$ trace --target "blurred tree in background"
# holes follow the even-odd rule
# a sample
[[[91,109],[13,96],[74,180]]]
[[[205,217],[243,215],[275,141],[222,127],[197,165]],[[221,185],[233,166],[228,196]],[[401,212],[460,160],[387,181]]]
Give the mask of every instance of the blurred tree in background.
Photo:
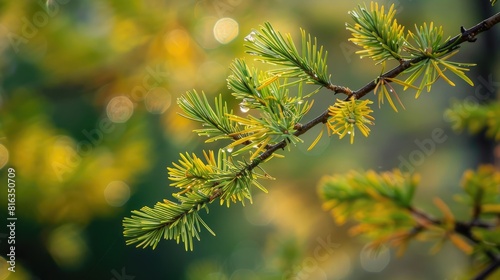
[[[279,179],[266,185],[269,194],[255,196],[253,206],[212,207],[206,220],[218,235],[213,237],[204,232],[195,252],[185,252],[183,247],[170,242],[161,243],[155,251],[126,247],[122,234],[121,219],[132,210],[155,203],[159,197],[170,197],[166,167],[178,159],[178,151],[201,151],[192,123],[177,115],[178,109],[171,105],[185,91],[194,88],[202,89],[208,94],[228,93],[225,81],[231,59],[243,53],[242,39],[264,21],[269,21],[278,29],[298,37],[298,26],[314,34],[329,51],[328,62],[336,79],[355,89],[379,74],[370,60],[357,60],[356,47],[346,41],[351,34],[343,28],[349,19],[347,12],[359,3],[350,1],[240,1],[236,0],[178,1],[89,1],[53,0],[49,1],[4,1],[0,3],[0,147],[1,181],[7,182],[7,168],[16,169],[16,273],[9,273],[3,261],[0,279],[280,279],[301,268],[305,279],[414,279],[431,278],[452,279],[462,274],[469,259],[447,244],[439,254],[447,257],[428,257],[425,246],[409,246],[412,254],[396,259],[388,248],[376,257],[365,252],[363,241],[350,238],[343,227],[338,227],[320,207],[315,184],[322,175],[372,168],[382,171],[401,165],[416,148],[415,140],[429,138],[434,129],[441,128],[448,137],[445,144],[437,145],[434,153],[408,171],[424,173],[416,200],[430,211],[434,210],[428,196],[450,197],[455,192],[463,170],[476,167],[478,162],[493,161],[492,143],[480,138],[469,140],[462,135],[456,137],[443,113],[453,99],[464,99],[473,91],[488,92],[492,99],[498,91],[498,53],[487,51],[498,48],[499,31],[495,29],[461,52],[461,61],[470,61],[482,65],[469,75],[476,86],[472,89],[459,81],[451,90],[445,83],[436,83],[431,94],[422,94],[418,101],[408,102],[413,96],[399,95],[407,109],[395,117],[395,111],[374,109],[373,114],[380,124],[368,139],[357,138],[355,145],[323,138],[312,152],[307,152],[308,143],[297,148],[304,153],[288,154],[286,161],[277,161],[265,169]],[[425,21],[448,27],[471,26],[494,12],[487,1],[437,1],[396,1],[398,16],[404,26]],[[320,92],[311,111],[319,114],[324,108],[316,105],[331,101],[331,96]],[[6,259],[8,228],[0,230],[1,256]],[[7,209],[7,190],[2,188],[1,208]],[[454,10],[443,17],[442,12],[452,6]],[[312,142],[318,133],[311,133],[308,142]]]

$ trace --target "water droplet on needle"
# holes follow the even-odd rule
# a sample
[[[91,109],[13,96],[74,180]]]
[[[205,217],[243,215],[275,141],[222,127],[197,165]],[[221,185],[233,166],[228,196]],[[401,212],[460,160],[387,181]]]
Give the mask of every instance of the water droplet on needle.
[[[244,98],[242,102],[238,105],[240,105],[240,111],[244,113],[247,113],[250,109],[249,105],[248,100],[247,98]]]
[[[255,41],[254,34],[255,36],[255,32],[253,30],[251,33],[244,38],[244,41],[250,42],[254,42]]]
[[[244,113],[247,113],[250,109],[250,108],[246,106],[246,103],[242,103],[244,102],[240,103],[240,111]]]

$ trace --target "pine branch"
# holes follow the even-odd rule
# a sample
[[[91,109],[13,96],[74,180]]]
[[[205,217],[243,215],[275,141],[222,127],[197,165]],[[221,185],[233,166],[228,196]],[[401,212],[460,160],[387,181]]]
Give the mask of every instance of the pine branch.
[[[462,33],[445,42],[442,48],[456,48],[462,43],[471,41],[479,34],[488,30],[492,27],[500,22],[500,13],[498,13],[493,16],[479,23],[467,30],[462,29]],[[390,82],[390,78],[395,78],[414,64],[419,63],[428,57],[422,56],[410,60],[406,60],[398,66],[386,72],[379,77],[387,80]],[[308,122],[302,125],[293,135],[298,136],[302,135],[315,126],[321,123],[326,123],[330,117],[329,110],[325,110],[324,112]],[[257,166],[260,162],[264,161],[268,158],[275,152],[280,149],[283,149],[289,144],[284,140],[269,147],[252,162],[249,166]],[[374,90],[377,84],[375,79],[364,86],[350,94],[351,90],[347,90],[345,91],[348,96],[345,100],[353,99],[360,99],[373,90]],[[326,87],[335,92],[345,92],[343,91],[337,91],[337,88],[332,88]]]
[[[436,238],[436,234],[441,237],[434,249],[439,248],[445,240],[449,240],[456,246],[468,254],[481,252],[489,258],[491,262],[496,262],[500,248],[496,236],[493,241],[481,237],[473,230],[478,229],[493,230],[498,226],[477,220],[472,223],[457,221],[447,205],[439,199],[433,200],[443,214],[442,218],[435,218],[426,213],[419,210],[412,206],[412,200],[417,183],[419,177],[402,174],[398,169],[393,172],[377,173],[373,171],[368,171],[364,173],[351,172],[345,175],[325,176],[319,184],[320,188],[320,194],[324,202],[324,207],[331,210],[335,221],[339,224],[343,224],[348,218],[358,223],[350,229],[351,234],[363,234],[372,239],[371,247],[375,247],[384,243],[390,243],[399,249],[398,252],[402,252],[410,240],[420,235],[427,234]],[[486,182],[497,190],[500,173],[487,173],[490,168],[480,168],[477,175],[465,177],[474,184]],[[496,199],[497,193],[493,192],[487,202]]]
[[[490,228],[495,228],[495,226],[487,223],[476,221],[473,223],[466,223],[458,221],[455,221],[453,228],[454,232],[468,239],[473,243],[478,245],[482,242],[472,235],[472,228],[476,227],[481,228],[489,229]],[[496,256],[491,250],[487,249],[483,249],[485,255],[490,259],[491,263],[473,279],[486,279],[487,276],[495,271],[500,265],[500,256]],[[437,225],[439,226],[445,223],[441,220],[436,219],[423,212],[412,207],[409,207],[408,210],[420,221],[424,220],[427,223]]]
[[[481,252],[490,260],[491,264],[478,274],[475,279],[483,279],[498,267],[498,263],[500,248],[499,240],[496,236],[498,231],[498,225],[482,221],[481,217],[491,217],[491,214],[495,215],[500,211],[498,208],[499,199],[498,192],[498,186],[500,183],[500,173],[492,165],[485,165],[478,167],[477,171],[467,170],[464,174],[461,184],[464,191],[464,195],[456,196],[457,200],[470,206],[472,209],[471,221],[467,222],[456,221],[453,219],[450,229],[455,233],[464,237],[479,248],[478,252]],[[423,221],[423,224],[433,224],[439,226],[444,226],[447,221],[434,218],[412,207],[408,208],[418,220]],[[490,231],[489,235],[483,232]]]
[[[302,30],[301,53],[297,50],[290,36],[284,37],[273,29],[267,22],[260,31],[254,31],[246,39],[250,44],[250,53],[259,56],[265,61],[284,66],[261,77],[241,63],[234,72],[235,79],[228,81],[230,88],[234,89],[237,96],[254,98],[249,101],[255,108],[261,106],[274,114],[268,116],[264,114],[261,119],[250,117],[246,119],[234,117],[220,97],[215,100],[215,109],[209,106],[205,96],[200,97],[196,92],[190,92],[178,101],[186,117],[204,124],[205,128],[197,130],[199,134],[211,137],[209,141],[224,139],[234,140],[233,145],[242,144],[249,148],[256,148],[250,162],[235,162],[221,149],[216,160],[212,153],[205,154],[206,164],[196,157],[187,155],[169,171],[174,186],[183,190],[174,195],[178,203],[168,201],[160,202],[152,209],[146,206],[139,211],[133,211],[132,217],[123,219],[124,234],[128,239],[126,243],[144,247],[151,246],[155,248],[162,238],[182,241],[186,247],[192,250],[194,237],[199,240],[200,224],[213,233],[200,217],[198,212],[203,209],[208,210],[207,205],[217,199],[229,206],[231,202],[243,202],[252,198],[250,189],[252,185],[264,191],[264,187],[256,179],[269,178],[267,174],[254,173],[255,168],[272,157],[277,150],[283,149],[290,143],[301,141],[298,137],[320,123],[327,123],[332,114],[331,107],[310,121],[302,125],[299,121],[308,109],[308,105],[299,106],[303,100],[288,97],[287,93],[279,83],[280,78],[299,78],[294,82],[284,84],[288,86],[297,83],[300,88],[303,82],[315,84],[337,93],[343,93],[347,95],[346,101],[357,101],[376,88],[380,80],[387,83],[396,81],[394,78],[413,66],[431,58],[437,60],[432,63],[448,63],[445,59],[465,41],[473,42],[478,34],[487,30],[500,21],[500,13],[467,30],[462,28],[462,33],[444,43],[442,47],[430,52],[426,49],[413,49],[414,58],[400,60],[401,64],[354,92],[348,88],[332,84],[327,70],[326,61],[327,55],[321,46],[318,50],[316,40]],[[369,122],[369,118],[362,119],[346,114],[346,122],[358,125]],[[462,78],[462,69],[450,63],[444,66]],[[388,46],[398,59],[399,45]],[[261,132],[249,129],[253,125],[260,125],[266,129]],[[279,138],[269,138],[264,132],[274,131]],[[437,75],[446,79],[438,66],[434,65]],[[366,126],[358,126],[364,134],[369,131]],[[246,128],[241,128],[239,123],[247,123]]]
[[[280,33],[275,32],[271,25],[267,23],[262,29],[273,38],[271,42],[255,30],[246,41],[255,42],[255,37],[263,39],[254,47],[250,46],[250,54],[258,55],[264,58],[268,58],[277,63],[290,63],[287,57],[294,53],[298,53],[290,37],[286,43]],[[346,87],[336,86],[328,86],[328,83],[321,84],[336,93],[341,92],[348,95],[345,100],[362,98],[377,87],[378,82],[381,78],[388,83],[393,82],[395,78],[406,70],[428,58],[427,56],[423,55],[409,60],[405,60],[398,66],[386,72],[356,91],[352,91]],[[461,29],[462,33],[445,42],[438,53],[444,53],[455,50],[461,44],[467,41],[472,41],[479,34],[488,30],[500,21],[500,13],[497,14],[487,19],[467,30]],[[327,122],[330,116],[329,110],[325,110],[322,114],[303,125],[292,135],[299,136],[318,124]],[[286,147],[288,143],[284,139],[283,141],[270,146],[258,157],[257,161],[260,162],[265,160],[278,150]],[[292,66],[300,69],[307,74],[307,67],[305,67],[298,62],[294,62]],[[258,163],[252,163],[252,165],[258,165]]]
[[[234,113],[232,110],[228,110],[227,105],[223,100],[221,96],[215,98],[214,109],[210,106],[208,101],[204,93],[200,95],[194,89],[193,91],[189,91],[183,96],[177,99],[177,103],[184,112],[183,116],[191,120],[202,123],[203,128],[195,130],[200,136],[206,136],[210,138],[205,142],[211,142],[223,139],[233,139],[237,140],[241,137],[240,133],[241,129],[237,123],[230,120],[226,115]]]
[[[297,78],[296,84],[303,81],[309,83],[316,84],[329,89],[337,93],[341,93],[350,94],[350,90],[344,87],[332,84],[327,69],[327,52],[323,52],[323,47],[317,48],[317,39],[312,40],[310,35],[306,35],[305,31],[301,29],[302,40],[301,41],[301,51],[300,54],[289,33],[284,38],[279,32],[275,31],[271,24],[266,22],[259,31],[253,30],[244,40],[250,43],[246,45],[249,50],[247,53],[260,57],[260,61],[277,65],[281,65],[286,67],[273,70],[269,72],[279,77],[288,77]]]
[[[292,143],[302,143],[301,139],[292,134],[297,130],[297,125],[310,109],[313,103],[306,100],[311,94],[304,96],[302,83],[298,84],[297,94],[291,96],[289,88],[290,84],[285,80],[283,85],[277,75],[264,72],[257,73],[257,69],[248,67],[245,61],[237,58],[230,67],[232,73],[228,78],[228,88],[232,90],[232,95],[237,99],[243,100],[240,104],[241,112],[245,114],[252,109],[256,109],[259,113],[258,117],[251,114],[241,116],[227,113],[226,117],[244,128],[240,131],[238,135],[232,134],[233,138],[238,138],[226,147],[232,151],[233,155],[237,155],[248,151],[252,152],[250,160],[254,159],[259,153],[282,140]],[[232,150],[243,143],[243,146],[234,151]]]
[[[156,248],[161,239],[169,239],[184,243],[186,250],[193,250],[193,238],[200,239],[199,234],[201,230],[200,224],[211,233],[215,235],[199,215],[200,211],[204,209],[208,212],[208,205],[219,198],[221,205],[225,204],[229,207],[231,203],[240,202],[245,206],[245,198],[252,202],[251,188],[254,186],[266,193],[267,191],[257,180],[263,178],[272,179],[269,175],[256,173],[244,162],[233,162],[224,150],[220,150],[216,158],[213,152],[204,153],[205,163],[195,155],[182,155],[178,163],[173,163],[174,167],[168,167],[171,182],[171,186],[183,189],[172,196],[177,199],[178,203],[167,200],[158,203],[152,208],[144,207],[138,211],[132,211],[132,216],[123,219],[124,235],[127,239],[126,244],[137,244],[137,247],[149,247]]]
[[[366,7],[358,6],[358,11],[352,11],[350,14],[356,24],[354,26],[347,24],[347,29],[352,32],[353,38],[349,39],[352,42],[363,47],[365,49],[357,52],[361,58],[365,57],[369,57],[376,61],[378,64],[386,60],[391,59],[402,60],[401,51],[405,38],[403,33],[404,27],[398,24],[394,17],[396,11],[394,8],[394,4],[390,7],[388,12],[384,14],[384,6],[379,7],[378,3],[371,2],[370,7],[371,12],[368,12]]]
[[[500,13],[497,13],[489,18],[475,25],[469,29],[465,29],[461,26],[461,33],[450,39],[439,49],[439,52],[446,51],[451,51],[457,48],[461,44],[465,42],[474,42],[477,35],[488,30],[500,22]],[[409,60],[405,61],[399,65],[381,75],[380,78],[394,78],[401,74],[404,71],[410,68],[411,66],[420,62],[428,57],[422,56]],[[372,81],[359,89],[353,92],[354,93],[346,98],[347,99],[353,98],[358,99],[363,97],[374,89],[377,85],[375,81]]]
[[[200,224],[204,226],[209,232],[215,235],[205,222],[201,218],[197,212],[204,208],[208,213],[207,205],[214,199],[201,192],[196,193],[190,192],[184,197],[176,197],[182,201],[180,204],[170,201],[158,202],[153,209],[146,207],[132,211],[133,216],[124,218],[123,223],[124,230],[123,235],[127,237],[126,244],[128,245],[137,243],[137,247],[141,247],[145,248],[149,246],[155,249],[161,239],[171,239],[176,240],[178,244],[181,240],[185,245],[185,249],[193,250],[193,238],[199,239],[199,232],[201,231]]]

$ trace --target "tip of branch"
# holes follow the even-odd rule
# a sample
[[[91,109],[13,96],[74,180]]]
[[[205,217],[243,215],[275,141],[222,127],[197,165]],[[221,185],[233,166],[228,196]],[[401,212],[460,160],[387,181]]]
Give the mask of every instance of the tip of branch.
[[[465,36],[467,41],[470,42],[474,42],[478,39],[474,37],[476,36],[475,35],[474,33],[468,34],[467,33],[468,30],[462,26],[461,25],[460,30],[462,34],[462,36]]]

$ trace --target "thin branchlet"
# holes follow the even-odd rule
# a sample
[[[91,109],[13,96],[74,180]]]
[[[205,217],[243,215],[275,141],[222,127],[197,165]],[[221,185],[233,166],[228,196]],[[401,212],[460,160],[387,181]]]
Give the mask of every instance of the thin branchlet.
[[[461,28],[461,33],[455,36],[444,43],[439,52],[445,51],[450,52],[456,48],[461,44],[465,42],[474,42],[477,35],[488,30],[500,22],[500,13],[498,13],[468,29]],[[380,78],[393,78],[399,75],[404,71],[408,69],[413,65],[427,58],[426,56],[422,56],[403,61],[397,66],[381,75]],[[375,79],[354,92],[345,99],[347,100],[351,98],[359,99],[362,98],[373,90],[377,85]]]

